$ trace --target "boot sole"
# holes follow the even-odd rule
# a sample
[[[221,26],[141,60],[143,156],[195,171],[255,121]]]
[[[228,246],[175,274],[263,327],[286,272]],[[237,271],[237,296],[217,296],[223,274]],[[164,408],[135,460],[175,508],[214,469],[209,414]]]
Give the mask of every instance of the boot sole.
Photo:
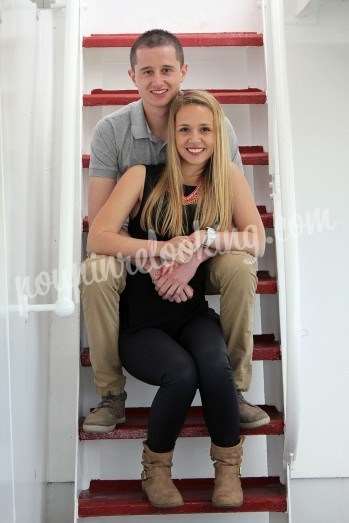
[[[184,505],[184,501],[180,502],[182,503],[168,504],[157,504],[153,503],[149,500],[148,496],[144,487],[142,485],[142,490],[147,498],[150,504],[156,508],[162,509],[173,508],[179,507]]]
[[[126,421],[126,417],[122,418],[117,418],[116,423],[110,426],[90,425],[83,425],[83,431],[89,433],[108,433],[114,431],[116,427],[116,425],[125,423]]]
[[[243,505],[243,500],[241,503],[237,504],[221,504],[213,503],[212,501],[212,505],[217,508],[232,508],[239,507]]]
[[[257,428],[262,426],[267,425],[271,422],[270,417],[268,417],[256,421],[250,422],[241,422],[240,420],[240,427],[243,428],[250,429]]]
[[[149,503],[156,508],[165,509],[170,508],[174,508],[179,507],[184,505],[184,502],[180,504],[174,504],[172,505],[168,504],[164,505],[160,504],[155,504],[150,502],[148,498]]]

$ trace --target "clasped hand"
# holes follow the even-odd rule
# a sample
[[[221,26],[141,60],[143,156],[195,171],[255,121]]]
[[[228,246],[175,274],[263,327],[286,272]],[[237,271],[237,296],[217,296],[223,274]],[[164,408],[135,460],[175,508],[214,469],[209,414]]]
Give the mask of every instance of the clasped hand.
[[[194,275],[200,262],[198,257],[195,255],[200,248],[202,243],[204,231],[197,231],[189,236],[180,236],[173,238],[167,242],[161,251],[161,257],[166,260],[161,269],[152,272],[151,274],[156,290],[161,297],[170,301],[174,301],[178,303],[186,301],[193,297],[193,290],[188,284]]]
[[[180,264],[187,263],[192,258],[196,248],[196,246],[189,236],[178,236],[167,241],[160,251],[160,256],[163,260],[172,262],[176,262]]]

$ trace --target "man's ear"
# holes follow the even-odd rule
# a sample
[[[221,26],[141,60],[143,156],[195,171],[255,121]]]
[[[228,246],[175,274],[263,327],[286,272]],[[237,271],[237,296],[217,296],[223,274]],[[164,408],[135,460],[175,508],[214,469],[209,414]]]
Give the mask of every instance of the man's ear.
[[[131,67],[128,71],[128,74],[133,83],[135,83],[135,73],[133,69]]]
[[[181,67],[182,81],[184,80],[188,70],[188,66],[187,64],[183,64]]]

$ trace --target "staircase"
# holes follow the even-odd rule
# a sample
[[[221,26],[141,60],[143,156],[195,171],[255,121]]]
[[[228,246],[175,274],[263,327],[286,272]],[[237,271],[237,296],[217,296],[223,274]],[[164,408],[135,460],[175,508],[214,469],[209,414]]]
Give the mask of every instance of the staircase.
[[[270,424],[258,429],[242,431],[247,435],[242,472],[245,501],[239,509],[221,509],[231,521],[233,512],[265,513],[262,519],[250,514],[246,520],[242,514],[236,514],[236,521],[261,522],[269,521],[269,514],[274,513],[272,521],[277,521],[276,514],[286,512],[286,491],[279,478],[282,473],[283,428],[281,362],[277,300],[277,287],[273,227],[272,202],[270,198],[267,144],[267,96],[265,91],[263,37],[258,33],[240,33],[199,33],[178,35],[185,48],[186,61],[191,66],[184,88],[208,88],[221,103],[234,126],[240,143],[245,143],[240,148],[246,176],[253,190],[267,233],[267,245],[265,257],[259,261],[258,281],[254,328],[253,379],[251,389],[246,396],[252,402],[267,403],[265,407],[271,418]],[[78,518],[90,517],[96,522],[103,522],[105,516],[155,515],[176,514],[210,514],[219,512],[210,503],[213,470],[209,460],[207,431],[203,421],[199,398],[195,398],[175,449],[173,474],[185,500],[184,506],[166,511],[153,508],[147,501],[140,488],[140,442],[145,437],[148,409],[155,390],[127,375],[127,423],[108,434],[87,434],[79,429],[78,490]],[[137,34],[97,34],[83,37],[84,57],[84,78],[83,115],[84,127],[82,164],[84,185],[87,186],[88,151],[92,128],[102,116],[138,98],[137,92],[129,89],[112,89],[126,84],[128,50]],[[82,335],[80,387],[80,409],[81,419],[99,402],[94,390],[87,343]],[[209,300],[214,308],[219,309],[219,297],[213,297]],[[83,233],[88,232],[88,223],[83,219]],[[208,75],[205,68],[209,63],[213,71]],[[87,214],[85,193],[84,214]]]

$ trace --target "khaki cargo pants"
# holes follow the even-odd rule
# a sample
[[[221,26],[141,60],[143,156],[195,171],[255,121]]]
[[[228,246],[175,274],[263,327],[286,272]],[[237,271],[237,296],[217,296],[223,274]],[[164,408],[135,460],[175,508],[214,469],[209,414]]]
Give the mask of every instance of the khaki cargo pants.
[[[124,390],[125,380],[118,352],[119,316],[119,298],[125,286],[126,272],[122,262],[114,257],[92,254],[82,263],[81,284],[81,298],[96,388],[99,395],[105,395],[109,392],[116,395]],[[206,286],[206,294],[220,294],[220,318],[234,373],[234,380],[238,390],[246,391],[250,385],[252,366],[253,338],[253,314],[255,294],[257,285],[256,258],[244,252],[233,251],[216,256],[210,260]]]

